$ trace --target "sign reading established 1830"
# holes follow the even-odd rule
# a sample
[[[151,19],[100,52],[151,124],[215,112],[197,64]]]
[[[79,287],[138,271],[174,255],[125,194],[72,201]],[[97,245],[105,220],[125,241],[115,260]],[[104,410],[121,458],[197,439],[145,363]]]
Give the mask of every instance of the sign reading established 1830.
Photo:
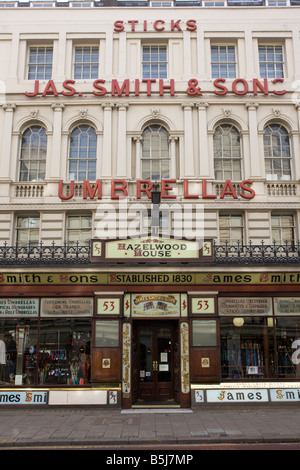
[[[171,238],[146,237],[142,238],[106,241],[107,240],[92,240],[91,258],[91,262],[139,262],[181,262],[193,261],[198,262],[213,262],[213,244],[211,240],[205,240],[200,243],[199,241],[179,240]]]

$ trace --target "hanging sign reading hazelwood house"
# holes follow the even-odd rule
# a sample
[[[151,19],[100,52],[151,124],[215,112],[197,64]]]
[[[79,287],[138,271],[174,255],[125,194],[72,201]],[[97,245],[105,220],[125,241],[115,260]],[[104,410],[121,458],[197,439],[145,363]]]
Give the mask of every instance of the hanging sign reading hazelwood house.
[[[206,240],[201,243],[197,241],[181,240],[166,238],[150,237],[146,236],[145,238],[141,238],[122,240],[114,240],[110,241],[102,240],[92,240],[91,257],[91,262],[98,262],[98,263],[111,261],[112,262],[160,262],[172,261],[181,262],[193,261],[200,262],[213,262],[213,245],[211,240]]]

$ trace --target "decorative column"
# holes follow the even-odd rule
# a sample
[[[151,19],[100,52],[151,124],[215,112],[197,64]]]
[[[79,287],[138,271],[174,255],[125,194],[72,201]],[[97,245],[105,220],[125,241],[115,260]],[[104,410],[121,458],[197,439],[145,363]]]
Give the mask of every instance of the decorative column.
[[[188,31],[183,31],[183,41],[184,57],[183,55],[184,64],[183,68],[184,72],[184,76],[187,80],[188,79],[192,76],[191,66],[192,62],[191,51],[191,33]]]
[[[135,176],[136,180],[141,179],[142,179],[141,158],[142,160],[142,137],[140,136],[134,138],[136,150],[136,167]]]
[[[298,131],[296,136],[296,132],[294,133],[293,146],[294,156],[299,155],[300,141],[300,102],[299,98],[300,96],[300,92],[298,91],[297,99],[295,105],[297,111],[298,117]],[[293,175],[293,179],[295,180],[299,180],[300,176],[300,163],[298,158],[294,158],[293,161],[294,161],[295,175]],[[292,152],[292,146],[290,141],[291,150]]]
[[[57,65],[58,63],[57,77],[58,82],[59,80],[64,81],[65,77],[65,61],[66,41],[66,33],[64,32],[60,32],[59,35],[59,39],[57,49],[58,58]]]
[[[259,105],[256,103],[247,103],[246,106],[248,110],[249,130],[249,137],[250,159],[250,178],[259,179],[264,178],[265,171],[264,170],[264,160],[262,155],[260,155],[259,146],[258,134],[257,121],[257,109]]]
[[[103,149],[101,171],[101,177],[105,177],[110,178],[112,175],[112,109],[114,105],[111,103],[102,103],[102,107],[104,111],[103,122]]]
[[[131,344],[132,340],[131,325],[128,321],[127,323],[123,323],[122,330],[122,403],[124,408],[129,408],[131,404],[131,394],[132,390],[131,381]]]
[[[13,32],[11,42],[11,46],[10,48],[11,52],[9,64],[9,74],[8,81],[10,85],[13,83],[17,83],[18,77],[18,57],[22,57],[22,52],[24,51],[21,51],[22,47],[20,47],[22,41],[20,41],[20,33],[18,32]],[[24,54],[24,57],[26,57],[26,54]],[[25,43],[24,46],[25,48]]]
[[[172,136],[172,134],[169,138],[170,150],[170,178],[172,179],[176,179],[176,142],[178,139],[178,137],[176,136]]]
[[[212,177],[210,169],[210,159],[208,153],[207,127],[207,113],[206,111],[208,107],[208,103],[203,102],[201,103],[197,103],[196,105],[198,109],[198,125],[199,133],[198,131],[199,137],[199,174],[201,178],[208,178]]]
[[[192,114],[192,105],[188,104],[181,104],[184,111],[184,177],[195,177],[195,167],[193,147],[193,137]]]
[[[2,108],[5,112],[3,124],[2,135],[1,157],[0,162],[0,180],[5,181],[10,180],[10,164],[12,157],[11,153],[12,137],[13,113],[16,107],[16,105],[9,103],[2,105]]]
[[[60,173],[61,165],[61,154],[62,132],[62,113],[65,107],[65,105],[61,103],[52,104],[53,114],[53,126],[52,149],[52,153],[49,164],[49,172],[47,175],[47,180],[54,180],[58,181],[61,177]]]
[[[129,106],[128,104],[117,104],[118,112],[118,133],[117,150],[116,173],[116,177],[127,177],[127,142],[126,133],[127,129],[126,120],[126,113]]]
[[[189,345],[189,326],[188,322],[184,321],[180,323],[180,343],[181,377],[180,383],[181,401],[182,406],[190,407],[190,368]]]

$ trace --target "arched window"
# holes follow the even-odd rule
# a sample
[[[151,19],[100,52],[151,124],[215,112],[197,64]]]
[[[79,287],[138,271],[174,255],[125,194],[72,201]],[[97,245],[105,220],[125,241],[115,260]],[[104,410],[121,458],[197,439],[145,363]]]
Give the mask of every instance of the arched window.
[[[69,164],[69,180],[81,181],[88,180],[92,181],[96,179],[96,163],[97,139],[95,129],[88,125],[80,125],[73,130],[70,137]]]
[[[242,177],[241,152],[240,134],[237,128],[229,124],[222,124],[216,128],[213,139],[214,157],[215,179],[218,180],[226,180],[239,181]]]
[[[291,179],[291,155],[289,135],[286,128],[279,124],[270,124],[264,128],[264,151],[266,175],[267,179],[280,180],[287,180]]]
[[[170,168],[169,142],[169,135],[167,131],[163,126],[156,124],[152,124],[145,129],[142,136],[142,178],[150,180],[159,180],[169,178]]]
[[[19,181],[40,181],[45,179],[47,141],[46,130],[40,126],[34,125],[25,130],[22,136],[20,154],[19,177]]]

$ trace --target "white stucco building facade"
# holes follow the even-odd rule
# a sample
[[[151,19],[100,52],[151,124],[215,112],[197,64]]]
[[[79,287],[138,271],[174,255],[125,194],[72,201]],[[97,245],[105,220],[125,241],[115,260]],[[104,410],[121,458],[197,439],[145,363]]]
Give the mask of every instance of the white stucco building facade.
[[[23,391],[27,385],[47,388],[47,403],[76,403],[77,387],[93,394],[90,402],[130,407],[138,404],[170,402],[182,407],[213,400],[220,388],[234,392],[243,385],[246,399],[254,388],[257,400],[276,400],[276,380],[287,389],[297,389],[298,365],[292,357],[299,328],[299,294],[300,62],[299,7],[296,2],[283,5],[273,2],[246,5],[223,2],[183,2],[176,4],[121,2],[109,5],[101,2],[1,2],[0,40],[1,90],[0,129],[0,232],[2,323],[0,334],[7,347],[7,364],[3,364],[3,384]],[[181,253],[184,240],[204,239],[215,256],[197,260],[193,254]],[[150,228],[151,193],[155,189],[160,191],[161,209],[155,238],[142,237]],[[116,243],[110,249],[102,244],[101,259],[90,259],[90,240],[104,240]],[[168,315],[157,311],[169,302],[175,307]],[[69,392],[54,393],[52,386],[69,385]],[[241,328],[232,332],[232,320],[241,319]],[[14,353],[8,352],[11,339],[18,343]],[[24,307],[10,309],[20,297]],[[145,313],[134,309],[142,301]],[[126,238],[135,239],[135,248]]]

